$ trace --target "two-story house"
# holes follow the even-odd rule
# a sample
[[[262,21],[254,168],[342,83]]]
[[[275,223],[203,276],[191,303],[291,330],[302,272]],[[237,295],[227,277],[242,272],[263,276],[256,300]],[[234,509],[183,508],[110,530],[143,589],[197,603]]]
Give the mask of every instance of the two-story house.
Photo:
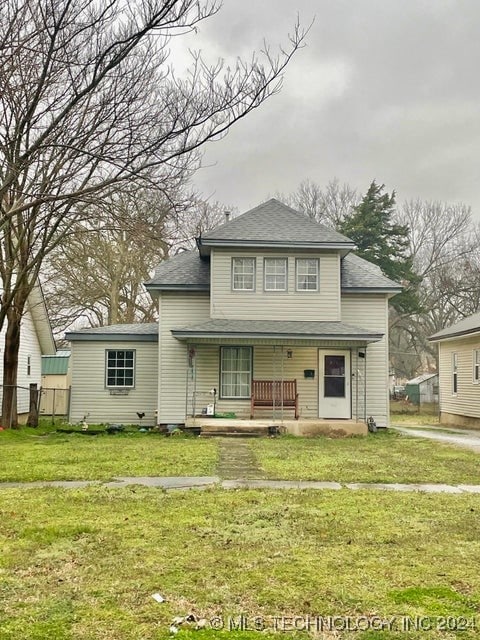
[[[383,275],[379,268],[353,254],[353,241],[273,199],[199,237],[196,250],[184,252],[161,263],[145,287],[158,302],[159,328],[149,325],[110,327],[76,332],[68,336],[72,343],[72,420],[78,419],[87,408],[94,418],[137,422],[136,413],[145,410],[158,424],[183,423],[190,417],[212,412],[241,419],[260,418],[278,421],[288,420],[317,420],[327,419],[363,421],[371,414],[379,426],[388,424],[388,299],[401,288]],[[251,399],[254,381],[280,382],[295,381],[297,397],[296,408],[283,401],[282,392],[274,394],[272,406],[252,406]],[[92,397],[77,402],[76,387],[83,387],[88,377]],[[92,357],[102,369],[95,389],[92,377]],[[96,416],[95,402],[106,409]]]

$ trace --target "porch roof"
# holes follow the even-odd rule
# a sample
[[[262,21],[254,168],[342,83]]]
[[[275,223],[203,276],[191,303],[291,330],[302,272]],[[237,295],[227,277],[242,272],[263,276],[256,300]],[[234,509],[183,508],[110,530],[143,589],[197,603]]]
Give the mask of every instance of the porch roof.
[[[214,319],[202,323],[171,330],[173,336],[180,340],[186,340],[196,338],[215,338],[260,339],[325,340],[362,341],[367,343],[380,341],[384,334],[370,331],[360,327],[340,322],[291,321],[273,320],[248,320]]]

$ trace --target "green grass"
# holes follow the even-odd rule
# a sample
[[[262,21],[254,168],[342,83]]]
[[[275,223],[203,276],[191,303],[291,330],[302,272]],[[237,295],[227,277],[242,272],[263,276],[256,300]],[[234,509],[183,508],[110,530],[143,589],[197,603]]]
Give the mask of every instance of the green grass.
[[[480,610],[480,575],[478,571],[480,495],[397,494],[361,491],[286,492],[213,490],[180,492],[163,492],[146,488],[112,489],[92,487],[84,490],[37,489],[29,490],[6,490],[0,493],[0,637],[4,640],[148,640],[168,638],[172,616],[193,613],[207,618],[245,615],[251,624],[253,616],[262,616],[270,628],[273,616],[397,616],[400,625],[400,616],[449,616],[471,620]],[[398,639],[424,638],[428,640],[477,637],[474,631],[447,634],[437,631],[405,633],[398,629],[394,632],[327,633],[321,638]],[[181,631],[177,637],[187,639],[236,638],[252,640],[261,637],[255,632]],[[306,638],[305,634],[277,633],[276,638]],[[150,595],[159,591],[168,601],[158,605]]]
[[[276,439],[264,439],[252,441],[251,445],[258,462],[266,477],[274,479],[352,482],[419,483],[480,484],[480,456],[476,453],[424,439],[411,438],[392,431],[382,431],[368,436],[339,439],[331,439],[326,437],[304,438],[283,437]]]
[[[181,436],[166,437],[157,433],[142,433],[136,432],[108,435],[89,436],[78,434],[59,434],[50,429],[43,428],[31,429],[24,427],[18,430],[8,430],[0,432],[0,481],[75,480],[108,480],[117,476],[139,476],[214,475],[217,459],[217,446],[214,442]]]
[[[418,406],[413,405],[400,401],[390,401],[390,418],[391,424],[408,425],[408,424],[423,425],[438,425],[439,423],[438,406],[432,405],[428,411],[426,406],[420,410]]]

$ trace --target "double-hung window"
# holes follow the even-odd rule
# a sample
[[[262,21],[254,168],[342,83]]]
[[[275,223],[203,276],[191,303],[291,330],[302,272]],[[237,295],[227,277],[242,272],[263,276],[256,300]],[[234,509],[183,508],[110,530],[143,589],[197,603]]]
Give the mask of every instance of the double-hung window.
[[[287,291],[287,258],[264,258],[264,291]]]
[[[250,394],[252,373],[252,347],[221,347],[220,393],[220,397],[225,398],[249,398]]]
[[[116,388],[120,387],[125,388],[133,388],[135,381],[135,350],[106,350],[106,386]]]
[[[459,353],[456,352],[452,353],[452,394],[455,395],[457,394],[458,386],[458,354]]]
[[[479,384],[480,382],[480,349],[475,349],[473,352],[473,383],[475,384]]]
[[[297,291],[318,291],[319,287],[319,260],[314,258],[304,259],[297,258],[296,263],[296,287]]]
[[[232,258],[232,289],[238,291],[254,291],[255,287],[255,258],[240,257],[238,258]]]

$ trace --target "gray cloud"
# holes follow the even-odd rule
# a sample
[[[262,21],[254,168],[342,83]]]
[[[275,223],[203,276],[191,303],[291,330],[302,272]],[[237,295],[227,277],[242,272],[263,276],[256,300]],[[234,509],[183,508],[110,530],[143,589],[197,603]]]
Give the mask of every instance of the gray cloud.
[[[226,138],[208,146],[203,164],[210,165],[195,176],[194,183],[204,194],[244,210],[277,191],[289,192],[307,177],[323,185],[335,176],[364,192],[374,177],[397,191],[399,200],[415,198],[461,202],[471,205],[475,216],[480,219],[480,190],[478,186],[478,157],[480,149],[480,84],[477,80],[477,68],[480,57],[480,4],[474,0],[334,0],[243,0],[226,0],[219,14],[203,24],[197,36],[189,37],[188,46],[203,49],[208,57],[248,57],[252,51],[261,49],[263,37],[274,47],[285,41],[298,13],[305,25],[315,16],[306,48],[299,52],[287,70],[283,90],[231,130]]]

